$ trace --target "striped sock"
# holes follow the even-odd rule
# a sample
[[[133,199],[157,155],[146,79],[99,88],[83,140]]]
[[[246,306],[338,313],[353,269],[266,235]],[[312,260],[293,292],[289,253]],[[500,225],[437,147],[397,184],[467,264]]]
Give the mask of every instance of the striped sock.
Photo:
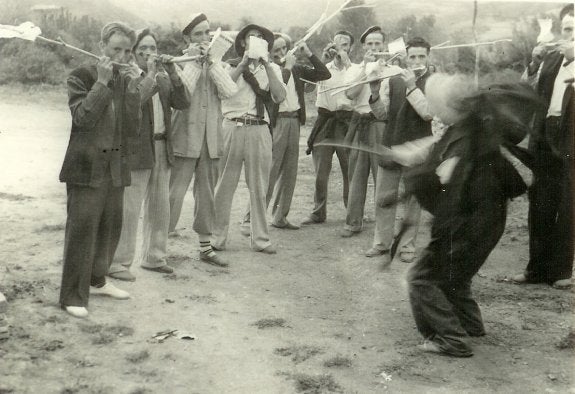
[[[216,255],[212,248],[210,242],[211,241],[200,241],[200,252],[208,256]]]

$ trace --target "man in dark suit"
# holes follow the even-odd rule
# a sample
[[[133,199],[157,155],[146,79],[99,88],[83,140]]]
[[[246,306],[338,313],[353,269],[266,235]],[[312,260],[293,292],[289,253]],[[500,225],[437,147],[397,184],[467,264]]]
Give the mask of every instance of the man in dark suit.
[[[573,267],[574,247],[573,214],[574,128],[573,117],[575,112],[573,78],[575,70],[573,60],[574,56],[573,37],[573,3],[563,8],[560,14],[562,34],[559,48],[548,52],[543,44],[534,49],[531,63],[527,71],[527,79],[531,81],[540,96],[547,105],[544,112],[536,114],[533,134],[529,142],[529,150],[533,159],[534,182],[529,191],[529,213],[530,259],[525,272],[512,278],[519,283],[535,283],[544,282],[559,288],[570,287]]]
[[[142,71],[141,83],[152,88],[142,92],[142,121],[139,136],[130,157],[131,185],[125,189],[122,231],[117,251],[108,273],[110,277],[126,281],[134,281],[135,277],[129,270],[136,255],[137,231],[141,208],[144,202],[142,259],[141,264],[142,268],[161,273],[173,273],[173,268],[166,262],[168,231],[170,216],[169,191],[170,174],[174,159],[172,144],[172,129],[171,124],[172,108],[185,109],[189,107],[190,101],[184,85],[177,73],[174,63],[168,63],[171,57],[167,55],[158,56],[156,35],[149,29],[138,30],[134,52],[136,60]],[[159,69],[164,68],[165,72]]]
[[[89,294],[107,295],[119,299],[129,298],[129,294],[115,287],[105,279],[119,240],[122,220],[122,201],[124,187],[130,184],[129,151],[129,140],[137,135],[141,115],[138,76],[133,66],[121,67],[117,64],[128,64],[135,39],[135,32],[122,22],[112,22],[102,28],[100,45],[103,55],[95,66],[79,67],[70,74],[67,84],[72,121],[71,135],[60,176],[60,181],[67,183],[67,218],[64,251],[64,262],[60,298],[61,307],[75,317],[86,317]]]
[[[295,230],[300,228],[288,221],[287,216],[289,212],[296,182],[298,165],[299,151],[300,125],[305,125],[306,113],[304,95],[304,89],[305,83],[302,79],[313,82],[323,81],[331,77],[330,72],[317,56],[312,53],[305,42],[298,45],[295,51],[291,51],[292,41],[288,35],[281,33],[274,33],[275,39],[271,54],[275,63],[281,67],[283,82],[286,87],[286,99],[280,104],[271,103],[269,107],[270,117],[270,125],[272,129],[272,165],[266,199],[268,206],[275,189],[275,196],[272,211],[273,218],[271,224],[275,228]],[[298,64],[296,56],[305,56],[313,66]],[[249,207],[243,225],[249,226]],[[250,231],[244,231],[248,236]]]

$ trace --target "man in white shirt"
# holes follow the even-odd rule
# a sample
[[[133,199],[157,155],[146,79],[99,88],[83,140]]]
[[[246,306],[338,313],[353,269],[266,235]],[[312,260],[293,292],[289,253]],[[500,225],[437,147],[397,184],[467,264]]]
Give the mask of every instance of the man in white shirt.
[[[318,86],[316,105],[318,112],[318,117],[310,134],[306,154],[312,154],[316,174],[314,200],[314,208],[312,212],[301,224],[303,225],[316,224],[325,222],[327,215],[327,195],[329,175],[331,171],[333,153],[337,155],[342,173],[343,187],[343,205],[347,207],[349,185],[348,178],[348,149],[328,146],[313,146],[326,139],[343,142],[349,128],[349,124],[352,114],[352,107],[351,100],[342,92],[333,95],[329,92],[322,91],[343,85],[346,81],[348,71],[352,64],[349,58],[349,54],[354,42],[354,38],[351,33],[342,30],[335,34],[332,41],[323,51],[323,61],[327,62],[326,66],[331,75],[329,79],[321,82]]]
[[[224,144],[224,152],[220,165],[220,177],[216,185],[215,194],[216,217],[211,246],[217,250],[225,250],[229,227],[231,207],[243,165],[245,165],[245,177],[250,193],[251,231],[251,246],[253,250],[274,255],[276,251],[270,242],[266,220],[266,197],[272,160],[272,139],[269,127],[269,117],[265,108],[265,102],[270,100],[279,105],[285,98],[286,93],[279,66],[269,61],[268,54],[264,56],[259,54],[257,59],[250,51],[250,41],[257,43],[257,39],[264,39],[268,44],[268,53],[271,49],[274,41],[273,33],[267,29],[258,25],[250,24],[241,29],[236,38],[235,45],[236,51],[241,58],[236,67],[230,67],[229,72],[238,87],[237,93],[222,101]]]
[[[534,179],[529,191],[529,214],[530,258],[525,272],[512,278],[519,283],[547,283],[558,288],[570,287],[573,267],[574,247],[573,212],[574,131],[574,62],[574,34],[573,30],[574,18],[574,7],[572,3],[563,8],[560,14],[562,35],[562,40],[558,49],[548,52],[544,46],[538,46],[533,51],[532,61],[527,70],[526,79],[530,80],[540,96],[548,106],[544,112],[536,114],[533,133],[529,141],[529,150],[532,155]]]

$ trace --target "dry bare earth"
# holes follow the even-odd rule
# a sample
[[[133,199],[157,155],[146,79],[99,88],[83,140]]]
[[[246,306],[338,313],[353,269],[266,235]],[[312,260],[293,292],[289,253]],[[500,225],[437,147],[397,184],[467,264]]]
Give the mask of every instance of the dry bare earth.
[[[0,154],[3,172],[0,181],[0,262],[0,289],[9,299],[10,338],[0,343],[0,393],[286,393],[451,392],[455,393],[522,392],[574,392],[572,319],[573,293],[539,285],[526,287],[509,284],[504,278],[523,269],[527,257],[526,202],[522,197],[511,204],[506,234],[473,284],[476,296],[483,309],[488,336],[474,340],[475,356],[467,360],[418,353],[413,347],[420,341],[409,308],[404,279],[408,265],[396,261],[388,271],[381,271],[375,260],[362,257],[372,238],[373,222],[357,238],[343,239],[337,234],[345,218],[340,196],[341,178],[334,175],[330,185],[329,222],[295,231],[270,230],[279,253],[273,257],[251,252],[237,225],[248,195],[242,182],[234,202],[229,249],[221,254],[232,263],[227,271],[206,265],[197,259],[197,239],[191,228],[193,201],[191,194],[187,198],[179,236],[169,240],[170,259],[177,274],[164,276],[133,267],[138,281],[119,285],[132,293],[133,299],[124,302],[92,297],[87,321],[71,318],[57,307],[65,216],[65,187],[56,180],[68,139],[70,120],[63,91],[27,91],[5,87],[0,94]],[[313,197],[313,169],[311,159],[302,152],[308,128],[303,132],[298,184],[290,217],[297,223],[310,211]],[[193,334],[195,341],[171,337],[160,343],[150,338],[158,332],[175,329]],[[371,197],[366,210],[373,217]],[[418,244],[426,242],[425,231]]]

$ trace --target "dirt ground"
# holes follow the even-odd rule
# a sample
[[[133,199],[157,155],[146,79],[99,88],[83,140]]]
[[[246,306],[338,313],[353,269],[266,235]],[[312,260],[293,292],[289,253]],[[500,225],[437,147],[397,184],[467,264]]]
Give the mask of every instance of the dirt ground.
[[[122,301],[91,297],[88,320],[76,319],[65,314],[57,305],[61,271],[66,199],[64,185],[57,180],[68,139],[70,119],[63,90],[0,88],[0,159],[3,171],[0,180],[0,289],[10,301],[6,316],[11,336],[0,343],[0,393],[377,393],[382,392],[405,393],[556,393],[575,392],[573,317],[573,292],[554,289],[545,285],[518,286],[506,279],[524,268],[527,256],[526,199],[521,196],[510,204],[506,233],[473,283],[475,295],[482,308],[488,335],[474,340],[475,356],[464,360],[420,353],[415,346],[422,341],[416,330],[407,299],[405,277],[409,265],[397,260],[384,272],[374,259],[364,258],[373,234],[373,223],[369,220],[362,235],[344,240],[338,234],[345,216],[341,197],[341,180],[335,160],[330,186],[327,223],[291,231],[270,229],[271,237],[279,252],[275,257],[249,251],[249,241],[239,233],[239,221],[249,193],[242,180],[233,205],[229,249],[221,254],[231,263],[229,269],[219,269],[199,262],[196,234],[191,230],[193,199],[189,192],[179,226],[179,237],[169,240],[169,261],[177,269],[173,275],[161,275],[133,267],[137,282],[117,284],[131,293],[132,300]],[[304,153],[307,127],[302,133],[298,181],[290,218],[297,224],[311,211],[313,200],[313,163]],[[175,330],[193,336],[194,340],[170,336],[162,342],[152,338],[158,332]],[[428,223],[421,230],[418,247],[426,246]],[[372,197],[366,204],[366,215],[373,217]]]

